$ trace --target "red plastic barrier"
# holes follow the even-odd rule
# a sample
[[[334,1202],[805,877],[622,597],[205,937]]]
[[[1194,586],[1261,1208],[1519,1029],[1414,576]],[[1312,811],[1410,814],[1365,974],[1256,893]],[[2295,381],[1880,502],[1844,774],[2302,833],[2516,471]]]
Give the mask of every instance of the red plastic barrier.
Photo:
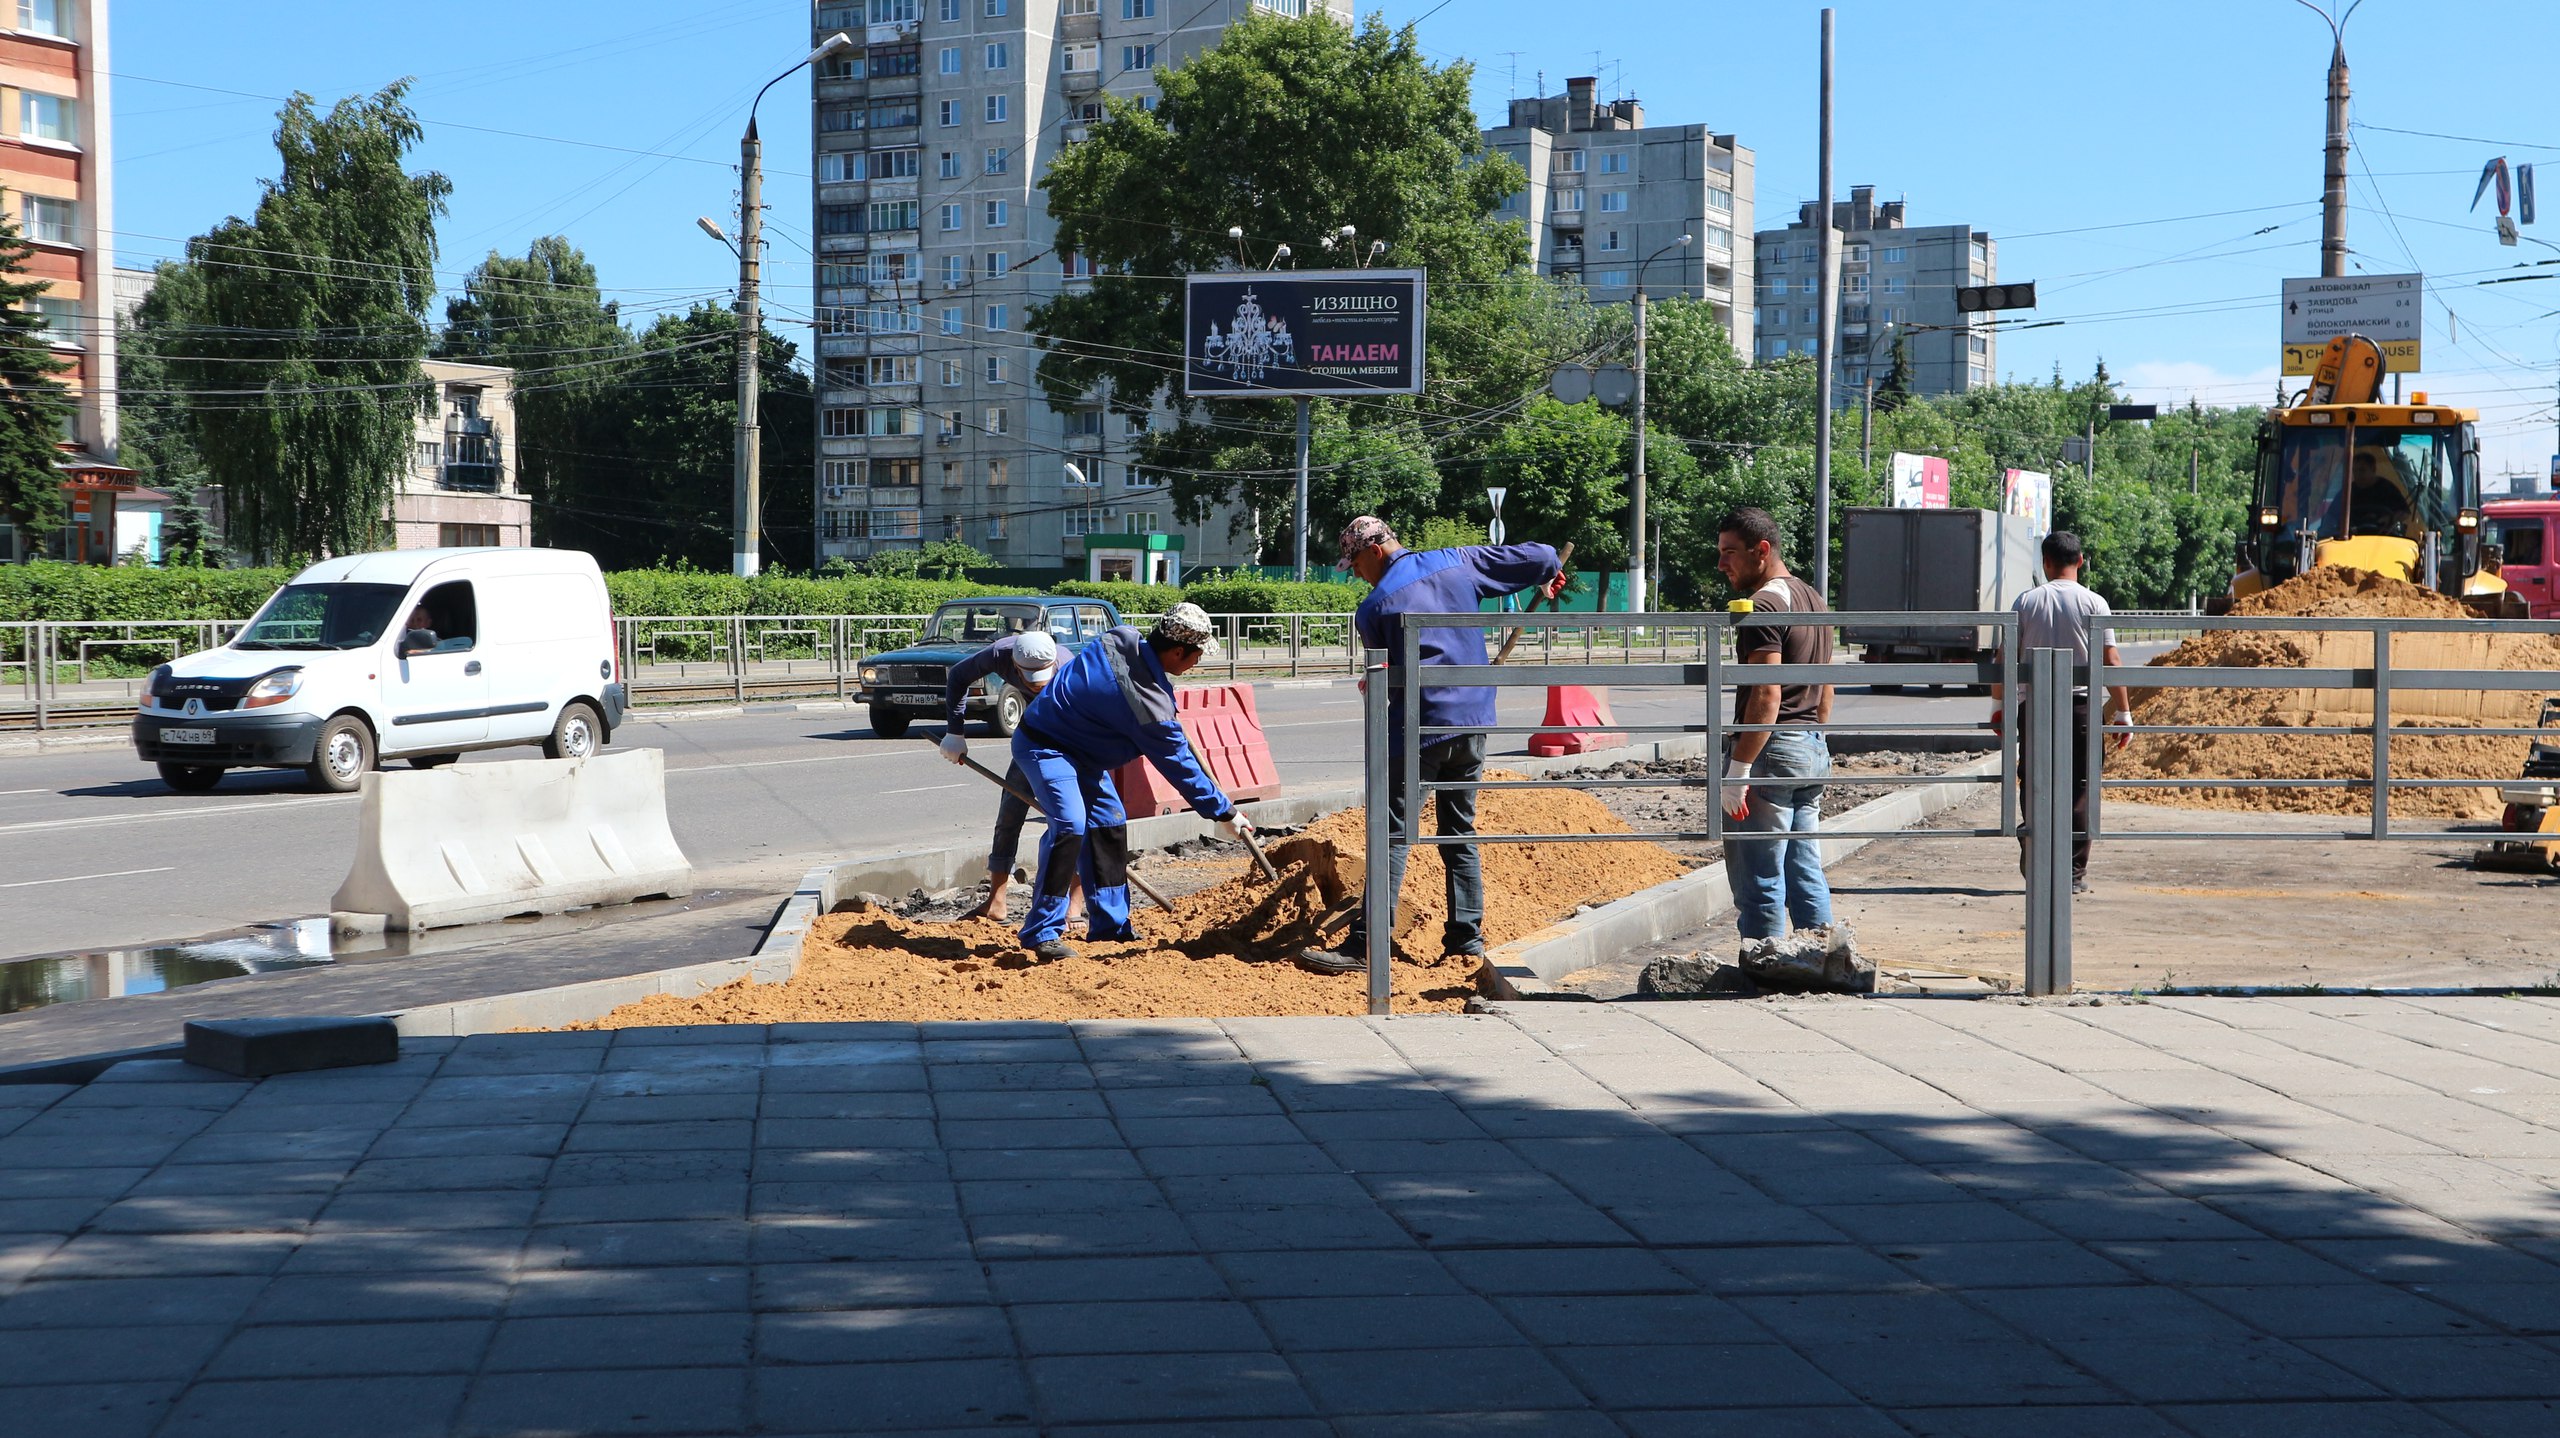
[[[1604,688],[1596,690],[1575,686],[1551,686],[1548,690],[1548,708],[1542,723],[1552,728],[1535,734],[1526,745],[1530,755],[1546,757],[1583,753],[1626,746],[1630,741],[1625,733],[1593,732],[1598,728],[1615,723]]]
[[[1252,687],[1248,684],[1177,686],[1177,713],[1194,753],[1219,788],[1235,801],[1277,797],[1282,790],[1267,737],[1260,723]],[[1189,806],[1143,757],[1115,771],[1115,782],[1127,814],[1133,819],[1185,811]]]

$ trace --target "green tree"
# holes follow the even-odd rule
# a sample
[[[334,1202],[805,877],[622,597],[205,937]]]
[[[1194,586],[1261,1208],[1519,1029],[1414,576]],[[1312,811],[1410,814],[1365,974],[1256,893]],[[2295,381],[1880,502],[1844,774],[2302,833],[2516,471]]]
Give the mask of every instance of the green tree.
[[[218,566],[220,558],[209,516],[200,501],[201,477],[194,474],[178,474],[161,484],[171,501],[162,529],[162,567],[199,568]]]
[[[875,553],[864,563],[863,570],[874,577],[890,579],[966,580],[970,571],[995,567],[998,563],[993,556],[958,540],[934,540],[912,550],[886,550]]]
[[[1492,218],[1503,197],[1526,183],[1517,165],[1484,151],[1470,99],[1471,66],[1430,64],[1410,27],[1393,31],[1375,16],[1355,29],[1321,12],[1294,19],[1258,11],[1228,29],[1217,45],[1156,76],[1162,99],[1153,110],[1106,96],[1107,119],[1055,161],[1042,183],[1059,224],[1058,247],[1092,260],[1096,278],[1034,308],[1028,323],[1045,353],[1039,376],[1052,405],[1067,409],[1102,391],[1114,407],[1136,414],[1167,398],[1177,419],[1148,433],[1139,462],[1170,476],[1176,511],[1196,523],[1218,502],[1241,498],[1260,520],[1265,542],[1285,534],[1295,420],[1283,401],[1183,401],[1166,358],[1180,353],[1183,275],[1234,266],[1239,254],[1227,231],[1240,226],[1258,264],[1284,242],[1307,267],[1367,259],[1372,236],[1387,243],[1376,263],[1427,268],[1432,286],[1427,367],[1433,398],[1348,404],[1340,417],[1345,430],[1387,429],[1400,435],[1381,452],[1365,444],[1350,450],[1342,494],[1379,488],[1392,497],[1420,475],[1403,453],[1433,420],[1434,408],[1482,370],[1470,357],[1519,343],[1488,317],[1547,303],[1533,286],[1502,287],[1527,254],[1524,230]],[[1317,239],[1353,225],[1359,252],[1326,256]],[[1312,505],[1319,534],[1348,517],[1330,502]]]
[[[189,431],[209,477],[226,491],[235,540],[262,557],[360,551],[378,544],[399,477],[408,463],[417,415],[433,400],[418,363],[428,350],[425,308],[435,292],[436,224],[451,188],[441,173],[407,171],[404,158],[423,138],[402,80],[369,97],[341,100],[322,115],[308,95],[293,94],[278,117],[279,176],[265,182],[253,219],[230,218],[188,243],[192,307],[181,323],[187,354],[165,358],[172,386],[186,392]]]
[[[557,235],[536,239],[521,259],[492,252],[464,277],[461,294],[449,298],[435,353],[442,358],[503,366],[517,371],[515,410],[521,485],[533,502],[536,542],[557,543],[563,506],[592,502],[614,490],[614,435],[621,416],[614,390],[642,349],[620,322],[617,305],[602,298],[595,269],[577,245]]]
[[[175,387],[167,357],[189,354],[190,333],[185,317],[195,309],[202,288],[196,271],[181,261],[161,261],[155,268],[153,284],[133,313],[119,320],[118,381],[118,462],[136,470],[145,484],[161,489],[204,474],[204,463],[193,444],[186,406]]]
[[[1591,570],[1623,569],[1627,564],[1628,549],[1624,532],[1630,431],[1629,421],[1589,400],[1572,406],[1539,394],[1486,450],[1485,471],[1511,487],[1504,509],[1507,532],[1553,544],[1574,543],[1576,568]]]
[[[64,422],[72,409],[68,392],[56,377],[72,367],[52,352],[46,319],[34,311],[32,301],[50,287],[47,281],[25,278],[25,264],[33,252],[16,223],[0,213],[0,514],[30,540],[41,542],[62,525],[62,474],[58,465]]]

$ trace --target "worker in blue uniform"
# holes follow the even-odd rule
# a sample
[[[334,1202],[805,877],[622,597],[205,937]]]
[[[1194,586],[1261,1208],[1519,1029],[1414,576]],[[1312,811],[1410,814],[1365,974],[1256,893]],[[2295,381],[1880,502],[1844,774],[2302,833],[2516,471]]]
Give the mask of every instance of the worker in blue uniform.
[[[1111,772],[1143,755],[1200,816],[1216,821],[1221,837],[1239,838],[1253,829],[1197,760],[1178,719],[1173,679],[1197,666],[1214,640],[1211,625],[1199,605],[1176,605],[1145,633],[1124,624],[1087,643],[1033,702],[1013,738],[1013,755],[1047,819],[1032,903],[1020,933],[1021,944],[1045,962],[1073,958],[1077,952],[1063,940],[1071,886],[1080,874],[1086,897],[1087,937],[1099,943],[1135,938],[1129,917],[1126,817]]]
[[[949,668],[946,677],[946,725],[939,747],[944,758],[955,765],[966,764],[969,752],[965,734],[967,697],[988,677],[993,676],[1020,694],[1025,708],[1057,673],[1061,654],[1053,636],[1043,629],[1028,629],[995,641]],[[971,917],[1008,918],[1008,896],[1018,853],[1019,838],[1029,813],[1024,776],[1017,765],[1005,773],[988,862],[989,886],[988,896]]]
[[[1552,598],[1567,582],[1556,550],[1541,543],[1407,551],[1384,520],[1364,515],[1352,521],[1341,534],[1338,568],[1351,571],[1373,586],[1354,616],[1364,646],[1388,653],[1390,665],[1401,663],[1401,614],[1474,613],[1482,600],[1533,589]],[[1404,714],[1399,700],[1389,708],[1389,902],[1382,920],[1368,895],[1339,949],[1308,948],[1299,955],[1298,966],[1322,974],[1357,973],[1367,969],[1367,925],[1392,921],[1393,895],[1401,890],[1410,850],[1409,817],[1403,808]],[[1448,917],[1441,937],[1444,954],[1483,954],[1483,882],[1478,846],[1468,843],[1439,846],[1446,876]],[[1481,783],[1487,744],[1486,734],[1424,734],[1418,776],[1425,783]],[[1425,726],[1489,726],[1495,722],[1495,690],[1480,686],[1431,686],[1422,688],[1419,722]],[[1482,626],[1422,629],[1417,647],[1422,666],[1487,664]],[[1432,792],[1440,837],[1474,836],[1477,793],[1470,788]]]

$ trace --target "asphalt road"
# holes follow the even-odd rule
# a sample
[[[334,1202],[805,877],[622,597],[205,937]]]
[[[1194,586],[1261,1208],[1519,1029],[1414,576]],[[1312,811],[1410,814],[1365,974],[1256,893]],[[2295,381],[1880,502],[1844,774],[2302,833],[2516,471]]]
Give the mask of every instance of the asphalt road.
[[[125,747],[0,758],[0,958],[170,942],[264,921],[324,913],[347,868],[358,798],[309,793],[298,774],[240,770],[203,796],[173,793]],[[942,763],[922,738],[878,739],[861,710],[766,710],[722,717],[631,719],[613,743],[666,752],[671,823],[705,887],[787,891],[812,864],[856,851],[959,841],[986,832],[995,796],[986,781]],[[1325,788],[1355,782],[1360,774],[1359,694],[1347,684],[1260,688],[1257,700],[1284,784]],[[1886,697],[1844,689],[1833,714],[1836,722],[1969,722],[1985,713],[1981,698]],[[1612,696],[1622,724],[1696,721],[1697,691],[1620,689]],[[1504,721],[1533,723],[1542,716],[1540,690],[1505,691]],[[982,733],[971,738],[981,758],[1000,764],[1003,742]],[[1525,735],[1497,737],[1496,752],[1520,752]],[[470,756],[465,762],[533,755],[529,748]]]

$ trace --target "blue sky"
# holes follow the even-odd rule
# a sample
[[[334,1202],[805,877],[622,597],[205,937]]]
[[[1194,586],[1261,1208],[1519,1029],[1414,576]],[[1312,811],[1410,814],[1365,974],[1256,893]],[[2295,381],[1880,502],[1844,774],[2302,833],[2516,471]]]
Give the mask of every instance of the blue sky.
[[[2174,0],[2105,5],[2044,0],[1840,0],[1837,182],[1908,199],[1912,224],[1968,223],[2001,239],[2003,278],[2039,281],[2042,317],[2066,324],[2004,339],[1999,367],[2012,378],[2086,374],[2098,357],[2147,399],[2261,402],[2275,385],[2276,293],[2284,276],[2317,274],[2326,26],[2292,0]],[[452,213],[440,228],[448,283],[491,248],[520,253],[539,234],[566,233],[595,259],[609,292],[635,314],[726,296],[735,264],[692,220],[734,214],[737,135],[753,91],[806,48],[806,0],[445,0],[419,7],[337,0],[263,0],[250,11],[192,0],[122,0],[112,11],[118,226],[123,261],[142,265],[181,253],[185,238],[255,204],[258,179],[273,172],[272,111],[295,88],[329,100],[411,74],[429,138],[417,158],[455,181]],[[2437,398],[2480,407],[2490,468],[2541,471],[2553,449],[2553,383],[2560,374],[2560,281],[2480,285],[2560,248],[2500,246],[2468,201],[2484,160],[2551,161],[2545,222],[2524,232],[2560,246],[2560,126],[2542,97],[2560,27],[2547,0],[2368,0],[2346,32],[2357,97],[2349,240],[2363,269],[2429,273],[2424,384]],[[1635,0],[1585,7],[1515,0],[1395,0],[1380,7],[1392,22],[1422,17],[1422,41],[1438,60],[1473,59],[1479,113],[1497,121],[1506,100],[1584,73],[1642,100],[1655,123],[1709,123],[1755,150],[1762,223],[1780,222],[1815,191],[1817,3]],[[805,312],[810,265],[806,88],[778,85],[762,110],[772,219],[769,288],[782,319]]]

